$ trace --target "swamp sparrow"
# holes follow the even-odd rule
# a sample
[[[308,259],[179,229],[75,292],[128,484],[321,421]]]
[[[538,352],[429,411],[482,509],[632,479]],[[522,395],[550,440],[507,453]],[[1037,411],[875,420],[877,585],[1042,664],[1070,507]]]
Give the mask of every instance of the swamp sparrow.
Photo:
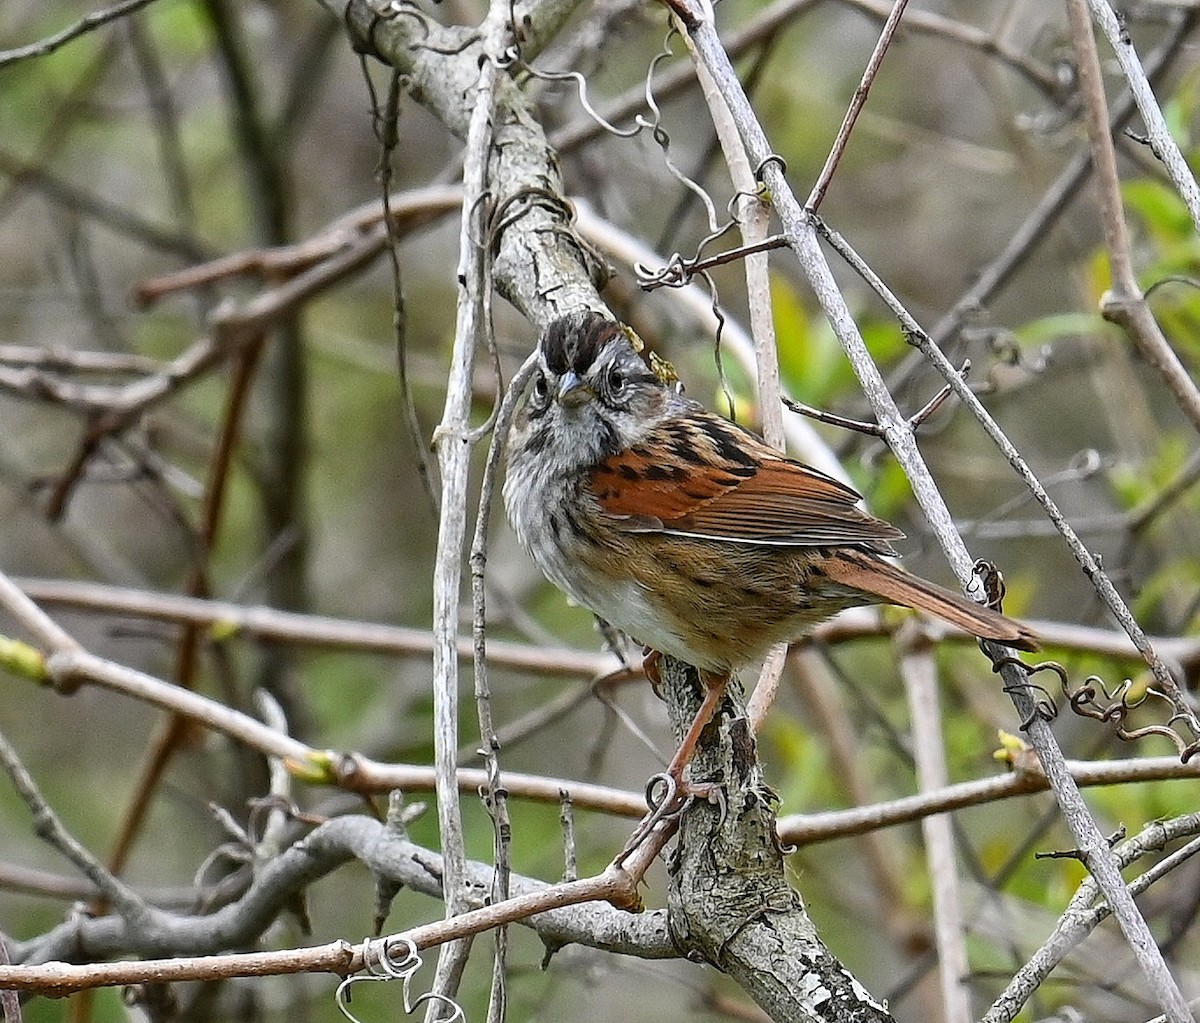
[[[900,530],[856,507],[861,497],[849,487],[774,450],[746,430],[710,412],[662,382],[645,363],[620,325],[588,310],[555,320],[541,338],[531,392],[517,417],[509,443],[504,499],[515,533],[546,576],[574,600],[652,649],[695,665],[710,686],[707,716],[692,727],[697,736],[712,713],[731,671],[763,656],[776,643],[793,640],[839,611],[855,606],[890,602],[923,610],[979,636],[1030,651],[1038,647],[1033,633],[1021,623],[887,563]]]

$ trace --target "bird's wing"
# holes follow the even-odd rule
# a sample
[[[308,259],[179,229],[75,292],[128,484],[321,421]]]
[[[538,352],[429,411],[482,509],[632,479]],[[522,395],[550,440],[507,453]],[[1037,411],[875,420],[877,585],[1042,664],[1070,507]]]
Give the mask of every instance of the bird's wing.
[[[891,553],[890,540],[902,538],[903,532],[856,507],[860,497],[853,489],[803,464],[782,457],[751,434],[710,413],[696,412],[661,423],[641,442],[603,461],[591,472],[586,485],[602,510],[626,530],[692,535],[743,543],[791,546],[861,545],[880,553]]]

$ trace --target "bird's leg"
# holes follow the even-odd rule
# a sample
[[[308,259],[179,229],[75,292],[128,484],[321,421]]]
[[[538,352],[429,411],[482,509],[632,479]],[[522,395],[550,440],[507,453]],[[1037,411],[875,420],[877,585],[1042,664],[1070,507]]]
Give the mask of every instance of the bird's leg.
[[[661,652],[647,646],[643,648],[643,660],[642,665],[643,671],[655,694],[658,698],[663,699],[661,687],[662,683],[660,668],[661,661],[663,656]]]
[[[661,822],[682,810],[692,796],[706,794],[716,786],[683,782],[682,776],[695,754],[701,734],[713,719],[726,692],[731,677],[729,672],[712,677],[701,671],[700,678],[705,688],[705,695],[677,751],[665,772],[652,778],[647,788],[647,795],[650,811],[642,820],[613,862],[618,867],[642,844]],[[646,670],[652,682],[658,677],[657,664],[662,655],[656,651],[647,651],[646,662],[653,660],[653,676]],[[655,802],[656,789],[662,798]]]
[[[705,688],[704,698],[675,755],[668,766],[666,773],[676,781],[679,790],[685,790],[682,780],[682,774],[694,756],[702,732],[713,719],[720,704],[725,695],[731,677],[728,672],[715,676],[700,672],[700,679]]]
[[[677,790],[683,790],[682,773],[694,755],[701,734],[713,717],[725,693],[731,676],[728,672],[721,675],[712,675],[700,671],[700,679],[705,688],[704,699],[666,772],[677,784]],[[660,666],[664,654],[648,646],[643,649],[643,670],[657,695],[662,698],[661,688],[662,681]]]

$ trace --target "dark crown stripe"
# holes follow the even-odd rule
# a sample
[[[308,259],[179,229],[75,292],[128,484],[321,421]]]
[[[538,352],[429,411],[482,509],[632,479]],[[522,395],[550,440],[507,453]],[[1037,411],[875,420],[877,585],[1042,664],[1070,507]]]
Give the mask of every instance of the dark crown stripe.
[[[570,369],[581,375],[591,367],[606,344],[620,335],[620,327],[617,323],[593,311],[585,310],[559,318],[550,324],[542,339],[541,346],[548,370],[556,374],[563,374]]]

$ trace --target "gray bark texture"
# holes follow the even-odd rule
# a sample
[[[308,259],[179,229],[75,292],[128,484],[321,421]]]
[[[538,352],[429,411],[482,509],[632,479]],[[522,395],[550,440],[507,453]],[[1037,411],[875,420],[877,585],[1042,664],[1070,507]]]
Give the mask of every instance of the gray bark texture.
[[[773,1020],[873,1023],[892,1020],[893,1016],[864,989],[821,942],[798,894],[788,883],[776,827],[776,795],[765,782],[738,685],[734,681],[718,715],[709,726],[690,768],[693,785],[716,785],[713,797],[696,799],[683,814],[675,848],[669,861],[668,924],[675,942],[688,957],[708,962],[733,977]],[[666,658],[661,676],[673,727],[681,737],[703,699],[701,685],[693,668]]]
[[[596,291],[607,281],[608,268],[572,230],[557,160],[528,100],[506,72],[497,80],[493,142],[486,171],[492,198],[484,219],[488,224],[486,242],[493,248],[494,289],[540,328],[567,311],[582,308],[604,309]],[[486,59],[478,32],[460,27],[442,27],[428,20],[418,8],[401,5],[405,13],[381,16],[368,0],[352,0],[347,5],[332,4],[343,19],[354,49],[377,59],[404,75],[409,95],[436,116],[454,136],[465,140],[481,59]],[[522,40],[522,53],[531,57],[571,10],[570,4],[544,5],[550,15],[516,11],[517,22],[526,26],[529,38]]]

